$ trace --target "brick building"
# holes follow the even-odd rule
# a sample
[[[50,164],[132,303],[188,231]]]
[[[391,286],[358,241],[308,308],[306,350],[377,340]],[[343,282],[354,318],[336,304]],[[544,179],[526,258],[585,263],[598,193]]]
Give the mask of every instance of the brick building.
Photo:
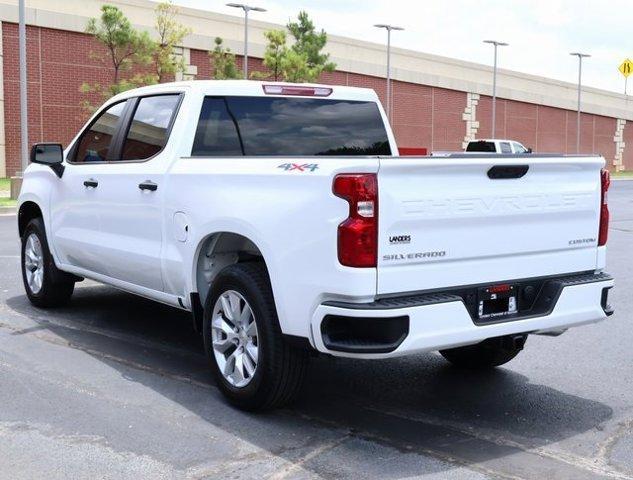
[[[58,141],[67,144],[88,117],[80,104],[85,99],[98,103],[98,98],[91,99],[78,91],[82,82],[98,82],[109,76],[108,68],[91,58],[90,52],[102,48],[93,38],[83,33],[88,18],[98,16],[102,0],[84,0],[78,1],[28,0],[27,5],[27,26],[29,142]],[[393,104],[393,125],[399,145],[405,147],[424,147],[430,150],[460,150],[468,139],[489,137],[491,130],[491,67],[397,48],[392,50]],[[539,152],[575,153],[576,125],[576,85],[554,80],[500,69],[498,76],[498,94],[496,136],[515,139]],[[633,169],[633,114],[624,95],[585,87],[583,91],[583,113],[581,117],[581,153],[602,153],[611,169]],[[20,169],[19,98],[17,0],[0,0],[0,177],[13,175]],[[243,22],[239,17],[182,8],[178,19],[193,30],[179,50],[187,65],[186,78],[207,79],[211,77],[211,67],[207,51],[212,47],[214,37],[219,36],[238,54],[242,51]],[[322,75],[321,82],[373,88],[385,100],[385,46],[330,35],[327,48],[338,67],[338,71]],[[115,0],[106,2],[118,6],[138,28],[152,29],[155,4],[146,0]],[[260,69],[265,44],[263,31],[281,26],[264,22],[250,21],[250,50],[253,60],[248,62],[251,69]]]

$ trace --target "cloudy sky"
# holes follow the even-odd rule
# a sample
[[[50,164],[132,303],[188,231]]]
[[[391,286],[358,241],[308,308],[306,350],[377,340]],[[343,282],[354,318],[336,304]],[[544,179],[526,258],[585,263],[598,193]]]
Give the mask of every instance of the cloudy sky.
[[[623,93],[624,79],[616,68],[627,57],[633,58],[633,0],[352,0],[249,0],[250,4],[266,8],[268,12],[251,14],[253,18],[284,24],[301,9],[306,9],[319,28],[324,28],[328,33],[377,42],[384,41],[385,33],[371,26],[376,23],[389,23],[404,27],[406,31],[393,33],[392,42],[395,46],[482,63],[492,63],[492,47],[481,42],[489,38],[507,42],[511,45],[500,50],[499,67],[573,82],[577,82],[577,59],[568,55],[573,51],[587,52],[593,56],[583,62],[583,84]],[[214,0],[173,0],[176,4],[235,15],[236,10],[225,6],[226,2]],[[633,75],[629,87],[629,93],[633,93]]]

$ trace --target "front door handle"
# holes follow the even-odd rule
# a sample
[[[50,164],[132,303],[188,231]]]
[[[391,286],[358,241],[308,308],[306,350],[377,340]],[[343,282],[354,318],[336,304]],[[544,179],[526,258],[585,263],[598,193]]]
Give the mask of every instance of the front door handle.
[[[138,185],[139,189],[143,190],[156,191],[158,187],[158,185],[150,180],[145,180],[147,181],[143,182]]]
[[[92,179],[87,180],[83,182],[84,186],[90,188],[96,188],[98,185],[98,181],[95,181],[97,180],[90,178]]]

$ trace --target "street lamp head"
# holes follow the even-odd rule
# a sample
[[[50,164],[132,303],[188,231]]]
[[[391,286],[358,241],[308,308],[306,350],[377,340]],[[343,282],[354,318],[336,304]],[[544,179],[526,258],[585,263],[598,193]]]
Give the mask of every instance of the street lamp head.
[[[266,9],[259,7],[255,7],[244,4],[234,3],[227,3],[226,6],[243,9],[245,11],[251,11],[264,12],[267,10]]]
[[[506,46],[510,45],[508,43],[494,40],[485,40],[482,42],[498,46]]]
[[[591,57],[591,56],[592,55],[579,52],[571,52],[570,55],[580,57],[578,58],[582,58]]]
[[[384,28],[388,30],[399,31],[401,31],[405,29],[402,27],[386,24],[375,24],[374,27],[380,28]]]

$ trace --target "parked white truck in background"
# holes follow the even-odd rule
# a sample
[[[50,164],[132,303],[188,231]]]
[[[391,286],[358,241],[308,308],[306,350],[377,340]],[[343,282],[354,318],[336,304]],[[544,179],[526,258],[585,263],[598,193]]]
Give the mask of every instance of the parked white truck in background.
[[[526,147],[517,141],[506,139],[479,139],[469,141],[466,146],[465,152],[472,155],[489,154],[507,155],[530,154],[532,153],[532,149]],[[437,157],[444,157],[463,152],[447,151],[433,151],[430,155]]]
[[[41,308],[68,302],[76,282],[85,277],[192,312],[195,328],[201,333],[218,386],[233,403],[245,409],[269,408],[289,402],[300,386],[311,350],[338,356],[376,359],[436,350],[454,364],[466,367],[493,367],[511,360],[523,347],[527,334],[558,334],[568,328],[605,319],[612,312],[606,297],[614,282],[604,271],[608,223],[607,190],[609,182],[604,159],[596,156],[543,156],[452,155],[444,158],[392,156],[397,147],[376,94],[367,89],[238,81],[200,81],[157,85],[129,91],[108,100],[63,152],[60,144],[35,144],[19,200],[19,233],[21,237],[23,280],[30,301]]]
[[[479,139],[469,141],[465,150],[467,152],[488,153],[505,154],[525,154],[532,153],[531,148],[527,148],[519,142],[507,139]]]

